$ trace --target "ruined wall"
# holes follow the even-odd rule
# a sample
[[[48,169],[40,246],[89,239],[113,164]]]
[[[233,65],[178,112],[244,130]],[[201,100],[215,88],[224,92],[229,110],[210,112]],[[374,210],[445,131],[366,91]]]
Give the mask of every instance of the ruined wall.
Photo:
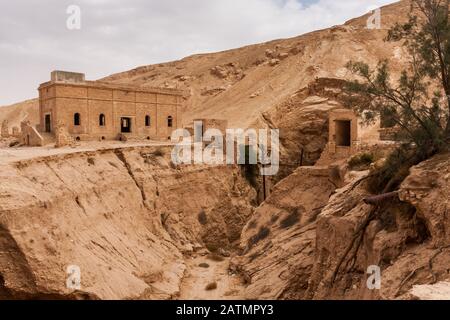
[[[21,130],[20,143],[24,145],[31,146],[43,146],[44,144],[44,140],[43,138],[35,127],[31,126],[32,125],[28,122],[22,122],[21,125]]]

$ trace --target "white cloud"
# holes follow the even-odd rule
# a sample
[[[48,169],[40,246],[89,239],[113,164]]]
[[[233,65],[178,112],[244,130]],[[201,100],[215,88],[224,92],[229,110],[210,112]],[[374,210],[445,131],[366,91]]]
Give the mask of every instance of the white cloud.
[[[392,0],[196,0],[17,0],[0,3],[0,87],[9,89],[0,94],[0,106],[36,96],[36,87],[42,82],[47,81],[51,70],[62,69],[85,72],[88,78],[94,79],[138,66],[177,59],[196,53],[217,51],[270,40],[295,36],[318,29],[340,24],[349,19],[366,13],[372,5],[378,6],[394,2]],[[72,4],[80,5],[82,15],[82,29],[70,31],[66,27],[66,8]]]

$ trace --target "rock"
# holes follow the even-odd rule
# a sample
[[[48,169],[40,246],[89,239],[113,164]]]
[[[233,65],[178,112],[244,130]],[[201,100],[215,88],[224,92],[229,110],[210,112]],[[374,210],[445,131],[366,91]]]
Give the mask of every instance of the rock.
[[[450,282],[441,282],[431,285],[415,285],[410,292],[412,296],[420,300],[449,300],[450,296]]]
[[[257,92],[256,92],[251,95],[250,94],[250,98],[255,98],[261,95],[261,92],[259,91]]]
[[[254,63],[254,65],[258,66],[264,64],[267,60],[264,58],[258,58]]]
[[[280,53],[279,55],[279,59],[282,60],[283,60],[289,57],[289,53]]]
[[[302,52],[303,52],[303,49],[300,47],[297,46],[292,48],[289,51],[289,53],[293,55],[297,55]]]
[[[277,56],[276,52],[270,49],[266,49],[265,51],[265,55],[267,58],[271,58],[272,59],[277,57]]]
[[[219,94],[227,90],[228,88],[224,86],[219,86],[221,87],[208,87],[202,88],[201,93],[202,96],[206,96],[215,95]]]
[[[400,188],[399,196],[401,200],[409,203],[416,208],[420,217],[425,220],[431,234],[435,246],[440,247],[450,246],[450,220],[448,216],[450,205],[450,182],[445,178],[450,172],[450,156],[448,153],[436,156],[414,167],[410,171],[410,175],[405,179]]]
[[[280,60],[278,59],[272,59],[269,61],[269,65],[271,66],[275,66],[279,64],[280,62]]]
[[[229,257],[231,256],[230,252],[222,248],[221,247],[218,251],[218,254],[222,255],[224,257]]]
[[[243,276],[248,278],[249,284],[245,292],[245,299],[306,299],[305,292],[314,261],[316,217],[320,212],[320,207],[325,205],[336,188],[329,180],[331,172],[325,168],[312,168],[300,167],[293,174],[276,185],[269,197],[255,212],[252,218],[243,230],[241,240],[241,247],[246,254],[232,259],[232,265],[242,272]],[[249,246],[250,242],[262,228],[266,228],[270,231],[268,236]],[[300,219],[288,227],[287,221],[292,213],[297,213]]]
[[[216,76],[221,79],[224,79],[228,77],[229,73],[224,67],[220,66],[217,66],[211,69],[211,74]]]

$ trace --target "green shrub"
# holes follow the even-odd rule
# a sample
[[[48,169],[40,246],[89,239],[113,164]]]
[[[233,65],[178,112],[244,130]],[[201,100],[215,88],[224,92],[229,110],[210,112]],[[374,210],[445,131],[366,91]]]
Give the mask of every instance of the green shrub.
[[[409,175],[409,171],[411,167],[427,159],[429,155],[418,152],[418,148],[409,144],[404,144],[392,152],[388,157],[382,167],[378,168],[372,172],[368,181],[369,191],[375,194],[390,192],[396,190],[407,176]]]

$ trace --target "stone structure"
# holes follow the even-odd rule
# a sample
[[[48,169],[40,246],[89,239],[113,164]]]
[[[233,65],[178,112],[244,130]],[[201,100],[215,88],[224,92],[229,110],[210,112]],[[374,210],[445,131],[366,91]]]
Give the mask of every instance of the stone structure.
[[[183,100],[182,94],[180,90],[159,88],[149,89],[120,85],[97,81],[86,81],[84,74],[59,71],[54,71],[51,75],[51,81],[41,84],[39,88],[40,106],[40,124],[37,129],[45,135],[51,135],[55,138],[58,123],[65,123],[68,136],[76,140],[112,140],[124,137],[136,139],[168,139],[171,135],[172,131],[181,127],[181,116]]]
[[[1,137],[4,138],[8,138],[10,136],[9,129],[9,125],[7,120],[5,120],[2,122],[1,131]]]
[[[20,138],[21,137],[21,133],[19,128],[16,126],[15,125],[12,129],[12,136],[16,138]]]
[[[20,143],[24,145],[31,146],[43,146],[44,144],[44,139],[35,127],[31,126],[30,122],[28,121],[23,121],[21,124],[21,134]]]
[[[329,138],[328,143],[317,164],[320,165],[327,165],[339,160],[348,158],[357,152],[359,147],[358,136],[358,118],[352,110],[346,109],[335,109],[329,112]]]
[[[74,141],[73,140],[73,139],[69,134],[67,130],[67,126],[65,124],[59,123],[56,125],[55,134],[55,146],[56,148],[60,148],[68,145],[72,145]]]

